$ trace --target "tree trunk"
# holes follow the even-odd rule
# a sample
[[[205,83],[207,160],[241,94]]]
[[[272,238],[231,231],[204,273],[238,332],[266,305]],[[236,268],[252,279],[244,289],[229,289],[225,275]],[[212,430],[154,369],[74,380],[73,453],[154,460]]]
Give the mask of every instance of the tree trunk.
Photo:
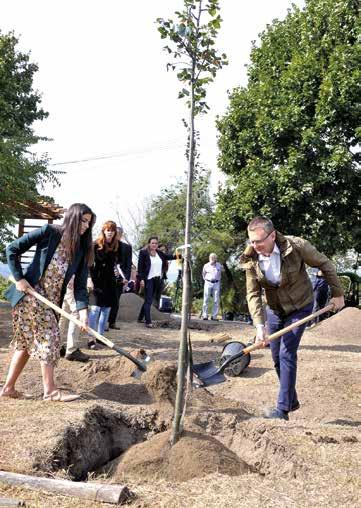
[[[191,100],[190,115],[190,140],[189,161],[187,185],[186,219],[185,236],[185,242],[183,269],[183,283],[182,304],[180,342],[178,360],[177,383],[177,390],[171,442],[173,446],[178,440],[182,431],[181,419],[183,410],[184,400],[185,379],[187,364],[187,339],[188,323],[190,311],[190,288],[191,281],[190,278],[190,264],[191,252],[189,248],[191,237],[192,199],[192,194],[194,167],[195,150],[194,121],[194,84],[195,66],[193,62],[192,73],[192,82],[190,96]]]

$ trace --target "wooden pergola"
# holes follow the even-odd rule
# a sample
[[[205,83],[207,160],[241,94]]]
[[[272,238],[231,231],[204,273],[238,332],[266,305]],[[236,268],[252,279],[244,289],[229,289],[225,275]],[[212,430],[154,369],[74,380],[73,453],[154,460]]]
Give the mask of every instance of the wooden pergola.
[[[25,231],[25,226],[27,230],[39,227],[39,225],[29,224],[25,225],[25,220],[46,220],[50,225],[55,220],[61,219],[63,216],[63,214],[66,209],[57,204],[49,203],[44,201],[42,202],[29,202],[17,203],[16,206],[18,210],[19,223],[18,226],[18,235],[19,237],[23,235]]]
[[[45,202],[46,201],[34,202],[27,201],[23,203],[16,203],[16,207],[18,212],[19,221],[18,226],[18,237],[19,237],[35,228],[40,228],[39,224],[25,224],[25,221],[38,220],[47,221],[50,225],[55,220],[61,219],[66,209],[57,204]],[[31,260],[36,249],[31,249],[21,256],[21,264],[28,264]]]

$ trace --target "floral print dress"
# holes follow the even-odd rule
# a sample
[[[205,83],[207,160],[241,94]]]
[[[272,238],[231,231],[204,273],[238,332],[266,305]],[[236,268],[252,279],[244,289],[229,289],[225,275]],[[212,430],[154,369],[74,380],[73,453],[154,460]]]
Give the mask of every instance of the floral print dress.
[[[13,335],[12,346],[17,350],[26,350],[32,358],[36,358],[41,361],[47,364],[55,365],[59,359],[60,355],[60,332],[56,316],[53,310],[38,300],[30,294],[26,294],[24,298],[16,305],[13,311]],[[44,274],[39,283],[35,285],[34,289],[46,298],[57,305],[60,304],[61,291],[68,264],[64,247],[60,242]]]

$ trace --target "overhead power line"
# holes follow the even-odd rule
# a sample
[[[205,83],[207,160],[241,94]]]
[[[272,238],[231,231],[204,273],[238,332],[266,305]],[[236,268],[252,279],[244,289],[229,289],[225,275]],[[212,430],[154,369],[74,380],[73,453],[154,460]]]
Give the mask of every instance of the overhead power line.
[[[180,143],[178,140],[174,140],[178,142],[174,144],[161,145],[156,147],[149,147],[141,149],[133,150],[129,150],[116,153],[112,153],[94,156],[85,158],[53,163],[50,164],[50,166],[55,166],[66,165],[77,164],[101,160],[117,158],[125,157],[131,155],[136,156],[155,151],[162,151],[171,149],[176,148],[180,148],[184,147],[184,143]]]

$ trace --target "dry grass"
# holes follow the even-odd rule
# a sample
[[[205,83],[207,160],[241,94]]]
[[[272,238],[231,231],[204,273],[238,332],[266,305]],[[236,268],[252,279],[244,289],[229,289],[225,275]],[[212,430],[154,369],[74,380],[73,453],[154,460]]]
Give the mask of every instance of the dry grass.
[[[255,472],[233,477],[217,473],[179,483],[156,479],[136,482],[129,477],[118,478],[138,495],[131,505],[135,507],[187,507],[203,508],[240,506],[245,507],[337,507],[358,508],[361,504],[361,369],[360,364],[361,342],[361,312],[356,309],[345,310],[304,334],[299,354],[298,389],[302,409],[290,416],[290,422],[271,422],[258,418],[264,407],[273,405],[277,394],[277,383],[268,349],[252,354],[251,365],[240,378],[230,378],[223,384],[195,392],[188,406],[189,419],[206,435],[212,436],[252,467]],[[67,428],[82,427],[86,413],[96,404],[108,411],[127,412],[131,428],[137,418],[160,423],[155,406],[146,396],[143,383],[122,376],[121,362],[117,362],[109,351],[92,353],[95,362],[108,362],[112,369],[86,373],[79,365],[61,362],[57,375],[62,385],[72,389],[83,389],[87,398],[75,404],[44,404],[41,400],[41,380],[37,363],[29,364],[18,388],[32,392],[36,400],[0,401],[0,468],[32,474],[35,457],[51,455],[55,447],[61,443]],[[123,325],[120,334],[114,332],[109,336],[123,347],[131,348],[143,346],[157,360],[176,361],[179,331],[171,329],[156,329],[149,331],[132,323]],[[24,499],[32,506],[44,507],[107,506],[0,485],[0,495]],[[215,332],[193,331],[195,363],[216,358],[223,346],[209,343]],[[242,329],[231,327],[228,332],[236,339],[244,341],[253,335],[253,328],[243,325]],[[8,356],[4,336],[0,337],[0,373],[4,374]],[[3,320],[0,331],[8,333],[9,327]],[[67,476],[66,468],[54,474]],[[227,332],[226,328],[216,328],[217,332]]]

